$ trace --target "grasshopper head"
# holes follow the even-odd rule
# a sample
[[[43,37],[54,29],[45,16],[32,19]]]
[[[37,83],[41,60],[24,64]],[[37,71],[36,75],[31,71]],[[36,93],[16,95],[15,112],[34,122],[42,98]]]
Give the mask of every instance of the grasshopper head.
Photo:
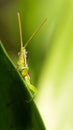
[[[25,66],[26,68],[26,49],[23,47],[22,46],[18,55],[19,55],[19,56],[17,64],[17,68],[20,70],[23,70],[24,68]]]

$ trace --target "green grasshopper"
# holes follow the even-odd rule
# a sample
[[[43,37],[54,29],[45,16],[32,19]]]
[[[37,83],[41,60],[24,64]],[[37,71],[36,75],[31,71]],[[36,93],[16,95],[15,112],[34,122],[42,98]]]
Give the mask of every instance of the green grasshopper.
[[[18,54],[19,58],[17,64],[18,71],[19,71],[25,82],[25,83],[31,94],[35,94],[37,91],[37,89],[31,84],[30,79],[29,72],[29,68],[27,62],[27,54],[26,47],[28,44],[32,39],[35,35],[40,29],[46,21],[46,18],[39,26],[30,37],[26,43],[25,44],[24,46],[23,43],[22,38],[22,34],[21,21],[19,12],[17,13],[19,26],[20,34],[20,42],[21,46],[20,51]]]

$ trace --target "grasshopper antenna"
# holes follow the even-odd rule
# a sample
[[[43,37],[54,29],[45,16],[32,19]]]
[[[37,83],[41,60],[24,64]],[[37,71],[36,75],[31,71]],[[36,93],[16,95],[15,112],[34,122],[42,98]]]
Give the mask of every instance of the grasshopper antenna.
[[[19,28],[20,34],[20,39],[21,49],[23,47],[22,34],[22,29],[21,24],[20,13],[19,12],[17,13],[18,19]]]
[[[36,29],[33,34],[32,34],[28,40],[25,44],[24,47],[25,47],[25,49],[28,44],[36,34],[41,28],[44,24],[46,22],[47,18],[36,28]]]

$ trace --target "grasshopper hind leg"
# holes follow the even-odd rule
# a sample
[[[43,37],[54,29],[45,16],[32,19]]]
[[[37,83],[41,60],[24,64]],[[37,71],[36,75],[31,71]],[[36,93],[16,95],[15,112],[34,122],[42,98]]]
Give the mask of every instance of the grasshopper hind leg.
[[[37,92],[37,90],[34,85],[31,84],[29,79],[26,77],[25,79],[25,83],[32,97],[32,98],[25,102],[27,102],[27,103],[31,102],[34,98]]]

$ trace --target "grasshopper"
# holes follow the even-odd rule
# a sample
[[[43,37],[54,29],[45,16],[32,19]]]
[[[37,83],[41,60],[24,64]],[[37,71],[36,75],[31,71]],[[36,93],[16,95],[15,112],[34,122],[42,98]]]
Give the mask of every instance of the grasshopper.
[[[31,94],[35,94],[37,91],[37,89],[33,86],[35,85],[32,85],[30,81],[29,68],[27,62],[27,54],[26,47],[28,44],[32,39],[35,35],[40,29],[46,21],[46,19],[38,26],[34,32],[30,37],[26,43],[24,44],[26,45],[23,45],[22,34],[22,32],[21,21],[19,12],[17,13],[19,26],[20,36],[20,43],[21,47],[20,48],[20,52],[18,54],[18,58],[19,56],[17,64],[17,68],[24,80],[27,88],[28,88]]]

